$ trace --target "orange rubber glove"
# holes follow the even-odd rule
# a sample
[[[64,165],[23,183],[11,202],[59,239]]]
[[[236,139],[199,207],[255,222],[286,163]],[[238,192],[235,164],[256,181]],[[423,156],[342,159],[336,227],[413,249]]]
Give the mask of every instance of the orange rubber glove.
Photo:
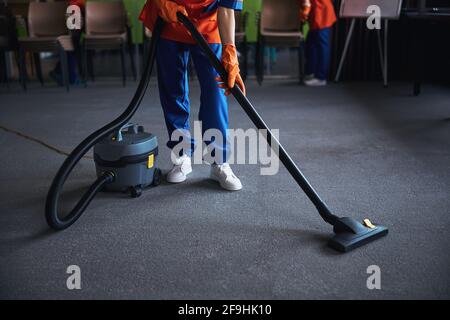
[[[301,22],[306,22],[308,20],[310,12],[311,12],[311,8],[310,4],[309,6],[303,5],[299,13],[299,18]]]
[[[235,45],[231,44],[224,44],[222,50],[222,58],[221,56],[222,63],[228,75],[228,80],[225,84],[221,78],[222,77],[217,77],[215,81],[219,82],[219,87],[225,89],[225,95],[227,96],[231,93],[230,89],[234,87],[235,83],[240,88],[244,95],[246,95],[246,91],[244,83],[240,75],[239,62],[238,63],[237,53]]]
[[[159,10],[159,14],[165,21],[170,23],[174,23],[178,22],[177,13],[180,12],[185,15],[188,16],[187,12],[184,6],[180,5],[173,1],[167,0],[154,0],[155,4]]]

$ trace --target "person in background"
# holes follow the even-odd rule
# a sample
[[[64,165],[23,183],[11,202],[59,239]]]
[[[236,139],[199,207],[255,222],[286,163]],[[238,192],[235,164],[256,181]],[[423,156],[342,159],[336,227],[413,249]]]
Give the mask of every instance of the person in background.
[[[305,85],[310,86],[325,86],[327,83],[327,78],[329,69],[331,49],[331,33],[332,27],[336,21],[336,16],[333,5],[332,0],[301,0],[300,20],[303,22],[309,22],[310,30],[307,36],[305,47],[306,58],[305,71]]]
[[[71,32],[73,45],[74,43],[75,51],[73,52],[67,52],[67,59],[69,70],[69,80],[70,84],[79,84],[80,80],[78,76],[78,69],[77,56],[79,56],[79,46],[81,35],[82,30],[72,30]],[[54,80],[58,85],[62,85],[62,79],[61,64],[59,60],[54,69],[49,72],[50,78]],[[69,5],[78,5],[83,13],[84,9],[86,0],[69,0]]]

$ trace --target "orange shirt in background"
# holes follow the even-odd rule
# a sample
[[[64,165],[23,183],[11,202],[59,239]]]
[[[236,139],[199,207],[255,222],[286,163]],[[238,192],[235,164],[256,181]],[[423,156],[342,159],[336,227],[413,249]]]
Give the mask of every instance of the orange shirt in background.
[[[333,4],[331,0],[311,0],[311,11],[309,17],[309,22],[311,30],[318,29],[322,29],[330,27],[335,23],[337,19],[336,16]]]
[[[85,5],[86,0],[71,0],[69,1],[70,5],[77,5],[81,8],[83,9]]]

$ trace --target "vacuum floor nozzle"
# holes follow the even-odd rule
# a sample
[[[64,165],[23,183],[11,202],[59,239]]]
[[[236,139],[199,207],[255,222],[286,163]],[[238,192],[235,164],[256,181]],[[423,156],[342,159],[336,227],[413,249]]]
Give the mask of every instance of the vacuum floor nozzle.
[[[331,239],[329,241],[329,246],[341,252],[347,252],[380,238],[388,234],[388,230],[385,226],[374,225],[367,219],[362,223],[354,219],[345,217],[339,219],[339,226],[335,226],[334,231],[336,235]]]

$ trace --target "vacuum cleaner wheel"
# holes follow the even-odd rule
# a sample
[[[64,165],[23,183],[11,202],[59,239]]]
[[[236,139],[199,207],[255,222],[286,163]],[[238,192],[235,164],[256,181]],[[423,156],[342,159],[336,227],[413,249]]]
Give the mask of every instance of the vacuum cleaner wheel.
[[[154,172],[153,180],[152,184],[153,186],[157,186],[160,185],[161,181],[162,172],[161,171],[159,168],[156,168]]]
[[[142,192],[142,187],[140,186],[134,186],[129,188],[130,196],[133,198],[137,198],[141,196]]]

